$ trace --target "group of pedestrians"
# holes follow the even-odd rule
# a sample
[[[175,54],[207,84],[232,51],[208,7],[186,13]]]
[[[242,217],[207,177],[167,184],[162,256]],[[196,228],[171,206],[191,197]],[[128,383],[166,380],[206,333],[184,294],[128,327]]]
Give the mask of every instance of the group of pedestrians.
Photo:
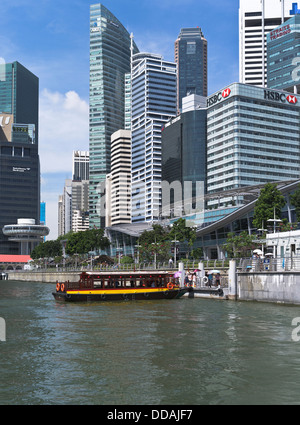
[[[185,278],[184,282],[185,286],[190,286],[197,287],[199,282],[201,287],[202,286],[204,282],[204,285],[210,287],[215,286],[219,287],[221,278],[220,273],[214,274],[206,272],[205,273],[205,277],[203,278],[199,277],[196,272],[192,272],[194,273],[188,273],[185,277]]]
[[[214,274],[206,272],[205,271],[205,275],[207,279],[207,284],[209,287],[214,286],[220,287],[220,280],[221,278],[220,273]]]

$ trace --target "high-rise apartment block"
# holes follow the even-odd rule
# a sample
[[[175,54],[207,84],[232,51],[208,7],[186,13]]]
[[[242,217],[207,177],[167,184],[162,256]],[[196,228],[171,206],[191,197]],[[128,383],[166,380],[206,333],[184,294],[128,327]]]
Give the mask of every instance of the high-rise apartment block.
[[[111,142],[111,173],[107,176],[106,195],[106,226],[109,227],[115,225],[131,223],[131,132],[128,130],[119,130],[112,135]]]
[[[38,225],[40,221],[40,166],[38,148],[38,120],[39,98],[39,82],[38,78],[18,62],[0,64],[0,191],[1,197],[0,220],[0,254],[20,254],[20,244],[10,240],[4,235],[2,230],[5,225],[17,224],[18,219],[32,219]]]
[[[85,151],[73,151],[73,158],[72,162],[73,166],[72,175],[72,179],[78,181],[88,181],[89,179],[89,152]]]
[[[73,179],[66,179],[64,189],[63,195],[59,196],[58,207],[58,236],[63,235],[71,231],[75,232],[89,229],[89,153],[85,151],[73,151],[72,172]]]
[[[159,55],[144,53],[133,55],[132,74],[132,222],[156,221],[159,217],[159,211],[161,204],[161,180],[162,176],[161,165],[161,128],[171,118],[176,116],[176,73],[177,68],[175,63],[166,61]]]
[[[138,50],[126,29],[116,17],[106,8],[101,4],[92,4],[90,8],[90,134],[89,138],[90,166],[90,192],[89,197],[90,227],[104,227],[105,217],[105,211],[101,211],[101,199],[105,191],[105,180],[111,169],[111,134],[125,127],[125,74],[130,72],[132,52],[137,54]]]
[[[207,96],[207,41],[204,37],[201,28],[183,28],[175,42],[175,61],[177,65],[178,78],[177,79],[177,108],[180,112],[182,108],[182,98],[194,94],[202,96]]]
[[[59,196],[58,207],[58,237],[66,234],[72,230],[72,179],[66,179],[64,189],[63,194]]]
[[[295,8],[292,4],[296,4],[291,0],[240,0],[239,17],[239,44],[240,82],[247,84],[266,87],[267,83],[267,34],[283,23],[293,15],[295,14]]]

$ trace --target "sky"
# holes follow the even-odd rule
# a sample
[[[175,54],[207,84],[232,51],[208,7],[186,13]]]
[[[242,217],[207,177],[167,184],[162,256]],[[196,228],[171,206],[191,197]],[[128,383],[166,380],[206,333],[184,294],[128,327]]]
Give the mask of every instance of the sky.
[[[48,240],[57,239],[58,196],[63,193],[65,179],[72,177],[72,151],[77,150],[89,150],[89,115],[89,7],[98,1],[78,0],[1,0],[0,9],[0,61],[10,62],[18,61],[39,78],[39,148],[41,167],[41,201],[46,202],[46,224],[50,229]],[[199,26],[208,42],[208,93],[211,94],[228,85],[239,80],[238,23],[239,0],[103,0],[103,5],[110,10],[129,32],[134,34],[134,38],[139,50],[162,55],[167,60],[174,61],[174,43],[182,28]]]

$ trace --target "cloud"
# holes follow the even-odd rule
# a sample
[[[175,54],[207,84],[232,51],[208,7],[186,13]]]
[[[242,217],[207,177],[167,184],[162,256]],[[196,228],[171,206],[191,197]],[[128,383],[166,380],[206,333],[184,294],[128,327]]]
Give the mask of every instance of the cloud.
[[[42,91],[40,98],[40,113],[39,136],[39,148],[41,164],[41,173],[47,173],[66,172],[72,168],[72,154],[73,150],[88,150],[89,130],[89,107],[88,102],[80,98],[78,94],[74,91],[70,91],[64,94],[57,92],[51,92],[46,89]]]
[[[74,91],[69,91],[63,94],[45,89],[41,93],[40,97],[39,128],[39,149],[41,168],[41,200],[46,201],[46,224],[50,229],[50,234],[47,239],[57,239],[58,213],[58,200],[59,194],[62,194],[66,178],[71,178],[72,170],[72,154],[74,150],[88,150],[89,138],[89,104],[84,100]]]
[[[140,52],[145,52],[149,53],[158,54],[162,56],[165,60],[174,62],[174,43],[176,39],[175,33],[174,36],[169,33],[163,31],[157,32],[154,34],[148,31],[144,31],[140,33],[138,32],[134,34],[135,38],[135,42],[136,42]]]

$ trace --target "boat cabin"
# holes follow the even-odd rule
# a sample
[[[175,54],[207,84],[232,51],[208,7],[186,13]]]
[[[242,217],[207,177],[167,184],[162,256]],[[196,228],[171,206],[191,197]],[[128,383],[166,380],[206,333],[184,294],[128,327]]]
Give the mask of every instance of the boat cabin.
[[[170,283],[175,286],[179,286],[179,279],[174,277],[174,273],[162,272],[134,272],[122,273],[118,272],[108,273],[83,272],[80,276],[80,281],[76,283],[70,282],[66,282],[66,289],[102,289],[141,288],[150,287],[154,288],[165,287]]]

